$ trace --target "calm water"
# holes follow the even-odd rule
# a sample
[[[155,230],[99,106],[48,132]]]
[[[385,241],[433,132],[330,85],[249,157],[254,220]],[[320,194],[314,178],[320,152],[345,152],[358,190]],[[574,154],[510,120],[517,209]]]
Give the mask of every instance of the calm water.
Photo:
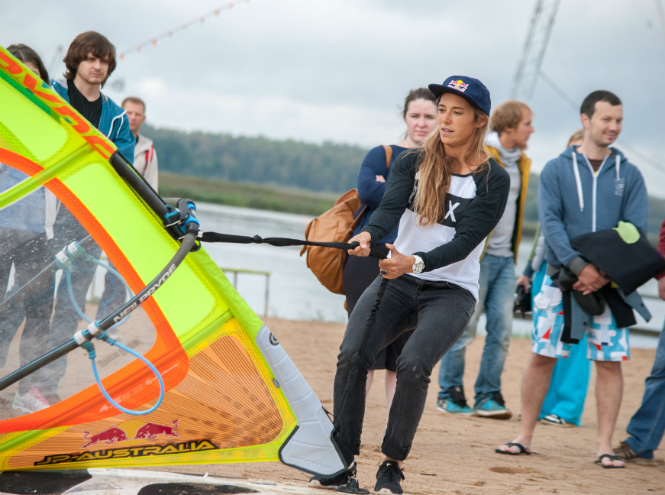
[[[225,268],[242,269],[270,272],[268,316],[300,320],[314,320],[345,323],[348,317],[343,307],[344,297],[328,292],[306,266],[305,258],[299,256],[300,247],[280,248],[264,245],[220,244],[205,244],[205,248],[218,265]],[[293,214],[199,203],[197,207],[202,230],[231,234],[267,237],[287,237],[303,239],[305,229],[311,217]],[[237,289],[258,315],[266,313],[265,300],[266,277],[260,275],[238,274]],[[665,302],[658,300],[645,300],[654,317],[648,324],[638,316],[638,327],[660,330],[665,316]],[[519,270],[523,269],[531,249],[533,240],[528,238],[522,241],[517,264]],[[513,329],[515,335],[528,336],[531,329],[530,319],[525,320],[515,319]],[[633,335],[631,337],[631,345],[642,347],[655,347],[656,338]],[[656,295],[658,291],[654,280],[639,290],[644,294]],[[484,314],[479,321],[479,333],[483,333],[485,323]],[[227,272],[228,278],[233,282],[233,275]],[[101,288],[98,284],[96,291],[101,295]]]

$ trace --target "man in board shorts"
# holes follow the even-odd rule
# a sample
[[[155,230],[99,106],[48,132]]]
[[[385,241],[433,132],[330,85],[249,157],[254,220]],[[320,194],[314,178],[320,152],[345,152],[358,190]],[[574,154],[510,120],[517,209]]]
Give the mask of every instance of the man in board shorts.
[[[619,221],[630,222],[645,233],[647,228],[648,198],[641,172],[618,150],[609,146],[617,139],[622,127],[623,113],[620,98],[607,91],[595,91],[586,97],[581,107],[581,120],[584,127],[583,144],[578,147],[571,145],[558,157],[548,162],[541,173],[538,201],[539,216],[546,244],[547,273],[540,292],[534,299],[535,323],[532,335],[532,356],[523,376],[521,429],[516,439],[495,449],[498,454],[530,455],[534,430],[557,358],[567,358],[571,347],[564,337],[564,306],[561,289],[553,282],[566,268],[578,277],[573,288],[587,295],[599,290],[611,281],[597,267],[585,260],[571,245],[571,240],[586,233],[615,228]],[[605,468],[622,468],[626,465],[612,452],[611,441],[621,402],[623,384],[621,362],[630,359],[628,329],[617,327],[613,314],[606,308],[602,315],[589,317],[586,329],[587,341],[587,357],[595,362],[597,373],[598,442],[596,463]]]

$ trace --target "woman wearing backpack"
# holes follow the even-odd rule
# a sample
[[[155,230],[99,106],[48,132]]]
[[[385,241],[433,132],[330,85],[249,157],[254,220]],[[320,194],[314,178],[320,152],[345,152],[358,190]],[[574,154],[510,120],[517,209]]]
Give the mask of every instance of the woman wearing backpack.
[[[397,385],[382,446],[385,458],[378,471],[375,493],[403,493],[400,483],[403,478],[401,467],[410,450],[424,407],[432,369],[463,332],[474,310],[478,294],[479,264],[484,241],[503,215],[509,192],[510,180],[507,172],[483,150],[483,142],[488,125],[491,104],[489,92],[479,80],[462,76],[446,78],[443,85],[433,84],[428,87],[438,98],[438,131],[431,134],[417,150],[403,153],[393,166],[382,203],[363,230],[350,240],[361,244],[349,254],[365,257],[376,244],[400,225],[395,245],[389,244],[390,258],[379,262],[382,276],[377,277],[359,300],[351,316],[340,348],[334,385],[335,440],[349,467],[347,471],[333,477],[314,476],[310,483],[327,487],[347,485],[347,490],[357,488],[355,457],[359,452],[365,405],[365,386],[367,374],[378,352],[406,331],[414,330],[397,362]]]
[[[357,181],[358,196],[363,203],[355,215],[363,214],[361,219],[353,234],[357,235],[369,222],[373,212],[379,207],[385,191],[392,164],[405,150],[417,148],[436,127],[436,99],[428,88],[421,88],[410,91],[405,100],[402,115],[406,126],[405,139],[391,146],[378,146],[369,151],[362,163]],[[346,306],[349,318],[361,295],[379,274],[378,258],[348,256],[343,271],[343,285],[346,298]],[[374,370],[386,369],[385,383],[386,403],[389,411],[395,391],[396,377],[396,362],[410,333],[406,333],[379,353],[368,374],[366,390],[368,395],[372,385]],[[393,243],[397,236],[397,228],[387,236],[378,242],[375,250],[387,255],[386,243]]]

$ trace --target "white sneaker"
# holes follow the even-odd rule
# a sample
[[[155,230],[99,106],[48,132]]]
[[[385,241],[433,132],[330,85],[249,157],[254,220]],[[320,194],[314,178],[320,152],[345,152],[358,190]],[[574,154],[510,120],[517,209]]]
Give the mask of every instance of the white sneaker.
[[[577,426],[565,420],[559,416],[555,414],[549,414],[540,420],[541,424],[559,426],[568,427],[572,427]]]
[[[33,413],[50,407],[48,401],[41,395],[36,387],[32,387],[25,395],[19,395],[18,390],[16,393],[13,404],[13,409],[18,409],[27,414]]]

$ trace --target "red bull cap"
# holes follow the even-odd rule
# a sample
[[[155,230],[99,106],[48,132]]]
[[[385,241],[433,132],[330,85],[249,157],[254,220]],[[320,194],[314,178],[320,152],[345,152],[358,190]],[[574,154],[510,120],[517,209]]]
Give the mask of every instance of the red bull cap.
[[[454,75],[449,77],[444,80],[443,84],[430,84],[428,89],[438,98],[444,93],[451,93],[462,97],[489,116],[491,108],[491,104],[490,93],[483,83],[477,79],[465,76]]]

